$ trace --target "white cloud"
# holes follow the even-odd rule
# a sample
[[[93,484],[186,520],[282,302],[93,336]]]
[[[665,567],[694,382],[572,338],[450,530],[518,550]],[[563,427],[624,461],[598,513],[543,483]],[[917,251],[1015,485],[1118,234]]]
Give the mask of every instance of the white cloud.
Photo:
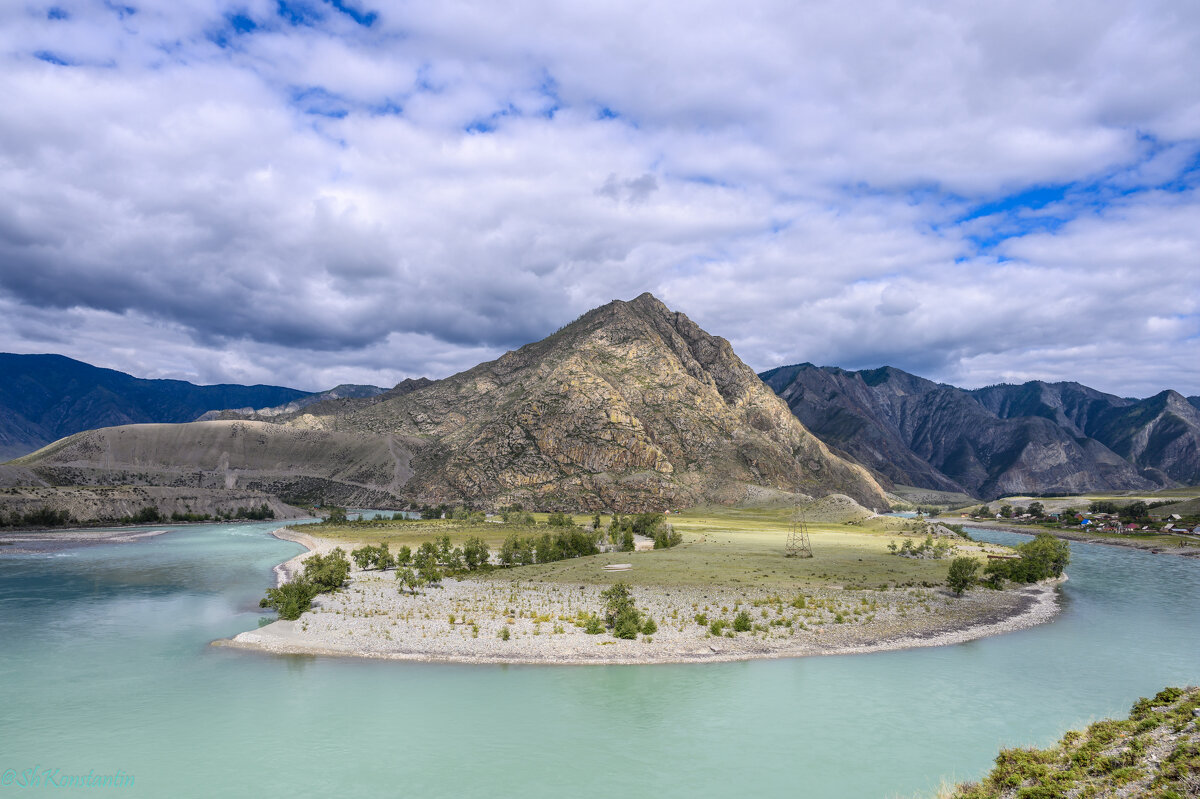
[[[288,25],[272,3],[205,0],[156,5],[122,16],[103,3],[80,0],[54,6],[17,5],[0,15],[0,253],[3,349],[52,350],[145,375],[289,383],[310,389],[342,381],[388,383],[410,375],[440,376],[548,333],[590,307],[649,289],[721,336],[757,369],[804,360],[855,367],[890,363],[931,377],[976,385],[1016,376],[1081,380],[1120,393],[1150,393],[1165,385],[1200,394],[1196,363],[1200,291],[1195,158],[1200,148],[1200,11],[1190,3],[1007,4],[1002,7],[876,2],[868,10],[836,3],[683,6],[639,3],[382,4],[370,29],[324,4],[314,25]],[[971,209],[1026,189],[1070,183],[1062,199],[1035,210],[1005,209],[964,221]],[[229,19],[238,13],[255,20],[257,30],[239,34]]]

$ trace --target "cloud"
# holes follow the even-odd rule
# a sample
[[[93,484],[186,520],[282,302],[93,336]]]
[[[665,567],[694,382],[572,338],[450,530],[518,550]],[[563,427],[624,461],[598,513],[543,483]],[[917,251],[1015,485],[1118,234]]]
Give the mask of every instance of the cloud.
[[[305,388],[446,374],[545,335],[592,306],[649,290],[723,337],[756,369],[806,360],[855,367],[889,363],[939,379],[974,385],[1019,378],[1078,379],[1120,393],[1152,393],[1165,385],[1200,394],[1198,339],[1200,176],[1200,9],[1185,3],[1008,4],[1001,8],[878,1],[867,10],[834,3],[666,6],[640,3],[484,3],[392,4],[196,0],[137,8],[80,0],[0,9],[0,266],[5,349],[54,351],[147,375],[288,383]]]

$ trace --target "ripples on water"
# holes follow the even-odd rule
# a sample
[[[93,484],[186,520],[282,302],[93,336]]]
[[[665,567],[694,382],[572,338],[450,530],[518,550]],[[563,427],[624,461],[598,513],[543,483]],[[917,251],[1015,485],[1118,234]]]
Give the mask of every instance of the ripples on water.
[[[1065,730],[1107,715],[1124,714],[1135,699],[1169,684],[1200,683],[1200,561],[1074,542],[1062,616],[1049,625],[957,646],[855,656],[722,664],[633,667],[565,667],[441,666],[316,658],[281,658],[210,648],[208,642],[258,625],[257,600],[271,580],[271,567],[303,549],[268,536],[274,524],[191,526],[136,543],[92,546],[41,555],[0,555],[0,768],[58,767],[66,773],[125,771],[137,779],[126,795],[167,796],[361,795],[462,796],[690,796],[888,797],[930,792],[943,777],[972,778],[985,772],[1000,745],[1049,745]],[[976,536],[1007,543],[1022,540],[1014,534],[980,530]]]

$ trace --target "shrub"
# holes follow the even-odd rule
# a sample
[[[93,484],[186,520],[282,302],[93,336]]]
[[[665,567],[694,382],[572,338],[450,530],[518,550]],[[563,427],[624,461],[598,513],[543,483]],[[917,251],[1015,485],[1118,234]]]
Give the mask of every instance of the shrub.
[[[304,567],[304,579],[315,587],[318,593],[332,591],[342,587],[346,581],[350,570],[350,563],[344,551],[339,546],[326,555],[313,555],[303,561]]]
[[[743,610],[736,615],[733,622],[733,629],[738,632],[746,632],[752,630],[752,623],[749,613]]]
[[[653,635],[658,629],[656,622],[648,616],[642,625],[641,630],[642,634],[648,636]]]
[[[264,599],[260,600],[260,607],[276,610],[280,618],[286,620],[296,620],[305,612],[311,609],[311,600],[319,593],[313,585],[302,579],[298,579],[286,583],[276,588],[269,588]]]
[[[605,632],[605,625],[598,615],[593,614],[588,617],[584,627],[584,633],[591,635],[595,635]]]
[[[506,641],[510,640],[511,634],[509,628],[506,626],[502,626],[499,632],[498,636],[501,640]]]

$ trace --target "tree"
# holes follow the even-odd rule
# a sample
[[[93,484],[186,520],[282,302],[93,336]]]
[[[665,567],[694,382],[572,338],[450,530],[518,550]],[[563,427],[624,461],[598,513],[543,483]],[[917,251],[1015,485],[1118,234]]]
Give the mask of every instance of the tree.
[[[994,515],[993,514],[989,505],[985,504],[980,507],[973,515],[977,518],[988,518]]]
[[[1050,577],[1060,577],[1070,560],[1070,549],[1068,543],[1047,533],[1041,533],[1034,540],[1021,544],[1017,548],[1021,555],[1022,582],[1033,582]]]
[[[1013,515],[1013,506],[1006,504],[1002,504],[999,511],[1001,517],[1006,518],[1011,518]]]
[[[365,570],[372,562],[374,558],[374,547],[369,546],[365,546],[351,551],[351,556],[360,570]]]
[[[1139,520],[1147,518],[1149,509],[1148,505],[1143,501],[1136,501],[1124,507],[1121,511],[1121,517],[1133,520]]]
[[[593,531],[600,531],[602,523],[601,517],[599,513],[595,513],[592,520],[592,527]]]
[[[345,508],[334,506],[329,508],[329,514],[326,520],[327,523],[332,524],[343,524],[347,522],[347,513]]]
[[[635,551],[635,544],[634,535],[632,530],[625,530],[622,534],[620,546],[620,551]]]
[[[398,590],[401,594],[407,591],[415,594],[421,582],[418,576],[411,567],[403,566],[398,568],[395,573],[395,578],[398,584]]]
[[[631,640],[636,638],[641,628],[640,614],[636,607],[629,584],[622,581],[615,583],[600,594],[605,603],[605,625],[613,630],[614,637]]]
[[[969,557],[958,557],[951,562],[947,584],[959,596],[975,583],[978,570],[980,565],[978,561]]]
[[[487,563],[490,554],[487,545],[479,537],[474,537],[467,540],[462,548],[463,560],[467,569],[471,571],[478,569]]]
[[[440,583],[442,575],[438,565],[438,549],[430,540],[422,543],[413,558],[413,565],[417,573],[423,582],[432,585]]]
[[[1026,511],[1032,516],[1036,518],[1042,518],[1045,513],[1044,505],[1039,502],[1032,502]]]

